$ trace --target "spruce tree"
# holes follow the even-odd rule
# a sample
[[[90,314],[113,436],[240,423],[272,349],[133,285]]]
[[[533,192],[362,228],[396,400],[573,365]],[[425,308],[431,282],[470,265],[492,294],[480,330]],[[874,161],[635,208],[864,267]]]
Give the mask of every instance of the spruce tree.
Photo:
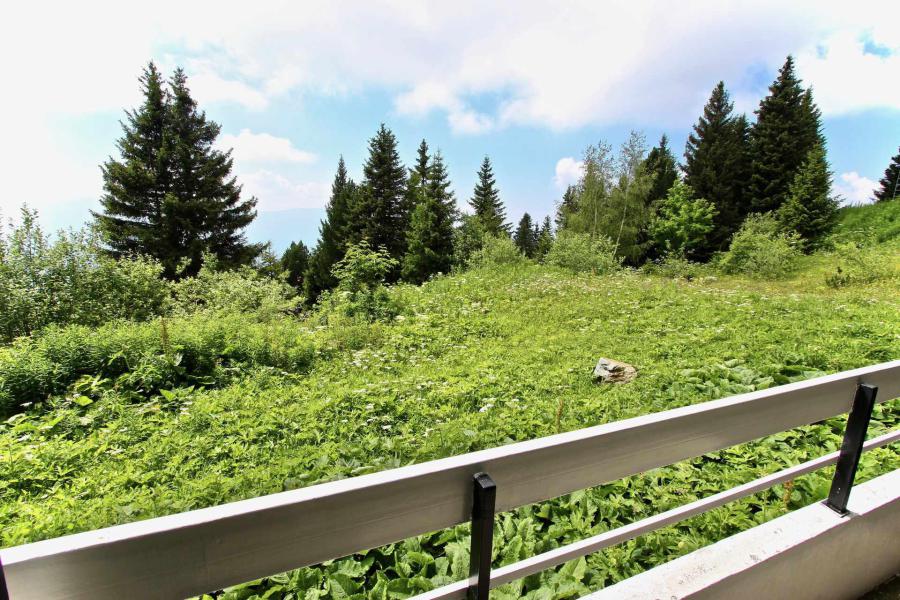
[[[438,150],[434,155],[428,168],[426,179],[428,184],[423,198],[411,213],[409,230],[407,234],[407,250],[402,263],[402,275],[405,280],[420,284],[436,273],[448,273],[452,265],[454,250],[453,245],[454,231],[453,226],[456,216],[455,196],[451,190],[449,176],[441,154]]]
[[[171,193],[164,200],[164,213],[170,217],[166,232],[177,252],[177,258],[191,260],[180,275],[193,275],[201,268],[203,252],[208,252],[215,256],[220,266],[232,267],[251,262],[263,248],[260,244],[248,245],[243,231],[255,218],[256,198],[241,201],[241,187],[231,173],[233,165],[230,151],[224,153],[212,147],[221,129],[217,123],[207,120],[204,112],[199,110],[187,86],[187,78],[183,70],[178,68],[171,79],[172,100],[171,107],[172,154],[173,170]]]
[[[879,182],[879,187],[874,193],[875,199],[879,202],[893,200],[900,197],[900,150],[898,150],[898,154],[894,156],[886,169],[882,178]]]
[[[286,274],[286,279],[289,284],[299,289],[303,289],[304,279],[305,274],[309,266],[309,251],[301,240],[300,242],[292,242],[282,255],[280,259],[280,267]]]
[[[469,202],[474,211],[475,215],[480,221],[486,233],[490,235],[509,235],[509,225],[506,221],[505,207],[500,199],[493,173],[489,157],[485,156],[478,173],[478,181],[474,189],[473,195]]]
[[[369,143],[369,155],[363,169],[364,176],[355,209],[354,222],[358,227],[362,239],[366,239],[373,249],[383,248],[396,260],[401,260],[405,252],[406,240],[406,230],[409,217],[406,192],[406,172],[400,160],[395,135],[382,124]],[[397,273],[392,273],[389,279],[396,278]]]
[[[519,251],[527,257],[532,258],[536,252],[537,240],[535,226],[530,215],[526,211],[523,215],[519,222],[513,237],[514,242]]]
[[[663,134],[658,145],[650,150],[645,161],[644,169],[653,178],[653,182],[648,200],[651,203],[665,198],[669,189],[675,181],[677,176],[677,164],[674,156],[668,146],[668,137]]]
[[[798,171],[815,144],[822,142],[819,112],[812,99],[812,91],[804,91],[794,71],[793,57],[788,56],[776,79],[769,88],[769,95],[762,100],[756,113],[757,119],[750,136],[752,161],[749,189],[753,210],[758,212],[777,211],[788,197],[789,188]]]
[[[423,201],[427,192],[429,180],[429,172],[431,168],[431,160],[429,155],[427,142],[423,139],[418,148],[416,162],[413,168],[409,169],[406,198],[406,205],[405,209],[410,215],[416,206]]]
[[[538,233],[535,255],[535,258],[542,261],[549,251],[553,244],[554,239],[550,216],[548,214],[545,218]]]
[[[713,90],[702,114],[689,137],[686,145],[684,170],[686,183],[696,195],[711,202],[717,211],[715,224],[706,241],[697,251],[700,256],[708,256],[712,251],[724,248],[731,236],[738,229],[749,209],[743,195],[749,173],[747,126],[746,118],[742,116],[735,118],[732,114],[733,104],[721,80]]]
[[[101,199],[102,213],[92,213],[107,244],[116,255],[141,253],[156,257],[168,254],[167,249],[158,231],[163,222],[162,209],[164,196],[169,192],[171,179],[170,154],[166,146],[169,98],[162,76],[154,63],[150,62],[139,79],[144,100],[140,107],[132,111],[125,110],[126,118],[122,124],[123,136],[116,142],[122,160],[109,159],[101,166],[105,193]]]
[[[103,168],[105,194],[101,200],[103,213],[94,215],[108,245],[115,254],[140,253],[150,255],[162,263],[165,277],[176,278],[196,274],[201,267],[204,253],[212,254],[220,266],[229,267],[250,263],[263,250],[261,245],[247,243],[243,230],[255,217],[256,198],[241,200],[241,187],[231,173],[233,161],[229,153],[212,148],[221,126],[208,120],[191,96],[183,70],[177,69],[169,83],[170,93],[163,92],[159,73],[151,62],[141,78],[145,101],[141,109],[127,114],[127,123],[123,123],[124,136],[119,142],[122,160],[109,159]]]
[[[326,207],[326,215],[320,225],[319,241],[309,260],[309,266],[304,277],[304,293],[309,303],[314,302],[322,292],[337,286],[337,280],[332,273],[333,266],[343,258],[349,239],[349,228],[354,210],[354,201],[357,195],[356,184],[349,178],[343,157],[340,157],[332,186],[331,196]]]
[[[821,144],[816,144],[810,152],[790,185],[787,199],[777,211],[778,220],[784,228],[797,232],[803,240],[806,248],[811,249],[819,245],[826,234],[830,232],[836,221],[838,205],[836,200],[831,195],[831,178],[824,148]]]
[[[575,185],[568,185],[557,207],[555,218],[556,225],[558,229],[565,229],[572,214],[577,210],[578,191]]]

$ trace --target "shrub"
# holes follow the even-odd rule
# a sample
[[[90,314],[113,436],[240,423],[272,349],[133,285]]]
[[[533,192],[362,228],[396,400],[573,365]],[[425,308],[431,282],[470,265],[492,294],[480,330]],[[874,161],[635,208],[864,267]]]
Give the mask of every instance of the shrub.
[[[516,246],[512,239],[504,235],[498,236],[488,236],[484,238],[483,245],[473,256],[470,265],[480,267],[510,265],[517,265],[525,263],[527,259]]]
[[[167,285],[160,281],[161,267],[156,261],[144,258],[114,260],[105,253],[94,230],[60,232],[53,242],[39,228],[36,212],[23,207],[19,226],[10,224],[7,237],[0,235],[0,339],[5,341],[37,331],[50,324],[72,324],[95,325],[114,319],[146,319],[158,314],[163,310],[168,293]]]
[[[667,196],[659,204],[657,212],[650,222],[649,233],[656,247],[666,253],[690,256],[704,243],[708,234],[713,231],[717,211],[713,204],[704,199],[693,198],[693,190],[682,181],[676,181],[669,190]]]
[[[880,248],[875,247],[863,248],[853,242],[837,243],[833,255],[839,260],[834,272],[827,274],[824,281],[829,287],[836,288],[844,287],[856,284],[868,283],[900,276],[900,270],[894,254],[889,247],[886,252]]]
[[[361,319],[368,322],[393,318],[400,312],[400,308],[384,285],[385,278],[396,268],[398,261],[394,259],[383,249],[372,250],[367,241],[363,241],[348,248],[343,259],[333,267],[332,272],[338,280],[338,289],[324,294],[320,303],[326,310],[326,314],[338,312],[352,319]]]
[[[705,270],[702,264],[690,261],[679,254],[668,254],[657,260],[646,263],[642,269],[646,272],[668,278],[692,280],[703,275]]]
[[[199,310],[205,310],[241,313],[254,312],[263,317],[270,317],[276,313],[294,310],[300,303],[293,288],[283,280],[270,278],[247,266],[237,270],[225,271],[216,270],[216,263],[212,256],[205,256],[203,267],[197,275],[171,284],[172,294],[171,312],[175,315],[191,314]]]
[[[63,394],[82,377],[91,376],[98,380],[108,380],[108,386],[143,399],[161,390],[183,385],[199,385],[214,386],[244,366],[267,366],[291,372],[303,372],[311,365],[315,355],[315,347],[310,338],[298,332],[295,319],[283,319],[268,323],[260,323],[251,315],[202,313],[194,316],[141,323],[112,323],[93,329],[84,326],[48,327],[38,335],[18,339],[9,346],[0,349],[0,417],[12,414],[27,406],[46,400],[50,396]]]
[[[777,278],[786,276],[796,268],[801,253],[799,236],[795,233],[787,233],[780,230],[778,222],[770,213],[750,215],[734,235],[728,250],[717,257],[717,266],[722,272],[728,274],[740,274],[762,278]]]
[[[609,239],[603,236],[592,239],[590,235],[585,233],[578,233],[562,230],[553,243],[545,259],[545,263],[579,272],[608,273],[620,268],[622,259],[616,256],[614,243]]]

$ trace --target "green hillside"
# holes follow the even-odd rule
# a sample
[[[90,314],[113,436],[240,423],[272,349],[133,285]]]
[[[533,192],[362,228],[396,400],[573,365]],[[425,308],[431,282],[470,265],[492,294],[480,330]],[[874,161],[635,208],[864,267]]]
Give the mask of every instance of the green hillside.
[[[140,323],[111,323],[98,327],[53,328],[0,349],[0,402],[14,403],[31,394],[29,407],[0,424],[0,529],[5,546],[242,499],[612,421],[900,357],[900,281],[897,277],[896,237],[885,223],[897,208],[846,209],[836,237],[848,239],[875,221],[883,242],[858,252],[855,260],[880,264],[878,277],[826,283],[847,256],[828,252],[805,258],[801,271],[777,282],[718,275],[706,267],[672,278],[629,269],[608,275],[579,274],[538,264],[483,267],[416,286],[400,285],[387,292],[397,315],[383,322],[361,323],[326,307],[300,317],[271,310],[233,312],[208,310]],[[839,418],[502,515],[495,565],[508,563],[707,495],[839,447],[843,425]],[[643,537],[551,572],[504,587],[494,597],[576,597],[825,496],[831,473],[824,471]],[[225,598],[248,598],[267,590],[271,597],[401,597],[463,577],[468,564],[465,526],[233,590]],[[627,361],[640,371],[636,381],[616,386],[593,384],[590,371],[600,356]],[[860,472],[864,479],[896,467],[900,450],[888,448],[866,454]],[[877,407],[872,436],[900,423],[900,402]]]

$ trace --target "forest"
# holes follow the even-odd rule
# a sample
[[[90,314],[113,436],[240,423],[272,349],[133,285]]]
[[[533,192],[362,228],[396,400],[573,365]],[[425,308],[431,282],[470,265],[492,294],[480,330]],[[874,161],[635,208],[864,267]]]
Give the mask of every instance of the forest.
[[[510,224],[490,158],[485,155],[464,211],[459,206],[443,155],[422,139],[410,168],[402,163],[394,133],[383,123],[371,138],[359,182],[340,157],[316,246],[293,242],[282,256],[246,238],[244,230],[255,217],[256,198],[244,198],[230,154],[214,147],[221,128],[200,109],[180,68],[167,80],[152,62],[141,75],[142,105],[126,112],[117,155],[101,165],[105,190],[89,226],[49,236],[28,207],[0,236],[0,546],[5,547],[238,500],[497,446],[900,358],[900,152],[890,159],[871,205],[842,208],[834,196],[820,112],[788,57],[752,119],[736,113],[723,81],[715,85],[678,162],[666,136],[653,147],[636,131],[617,149],[602,140],[583,150],[583,174],[538,222],[529,214]],[[840,448],[846,419],[839,417],[500,515],[495,532],[494,565],[508,564]],[[832,470],[826,469],[491,592],[493,598],[576,598],[826,496]],[[219,599],[405,598],[468,576],[468,525],[464,525],[208,594]],[[598,385],[589,376],[599,355],[635,364],[639,377],[624,385]],[[900,450],[889,446],[863,455],[859,481],[896,469]],[[869,435],[890,431],[900,423],[900,401],[877,405]]]

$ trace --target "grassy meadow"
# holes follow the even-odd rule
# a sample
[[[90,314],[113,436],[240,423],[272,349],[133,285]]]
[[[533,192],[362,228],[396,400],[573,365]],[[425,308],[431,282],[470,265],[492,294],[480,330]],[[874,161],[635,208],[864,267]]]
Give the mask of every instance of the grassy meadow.
[[[794,275],[775,281],[720,275],[703,266],[684,271],[624,270],[608,275],[581,274],[537,264],[482,267],[415,286],[401,285],[388,290],[398,314],[382,322],[363,323],[325,309],[297,315],[276,311],[202,311],[139,322],[114,321],[97,327],[53,326],[0,348],[0,403],[28,402],[26,409],[0,423],[0,545],[7,546],[248,498],[660,411],[900,357],[900,290],[896,203],[876,209],[894,214],[866,220],[849,210],[835,236],[840,242],[876,236],[869,248],[806,255]],[[501,515],[495,532],[495,565],[506,564],[699,498],[839,448],[843,419],[833,419]],[[831,473],[826,470],[500,589],[493,598],[575,598],[825,496]],[[402,598],[463,577],[468,569],[468,527],[460,526],[322,565],[257,581],[217,594],[225,598]],[[626,385],[596,385],[590,373],[601,355],[636,365],[639,377]],[[859,476],[863,480],[898,467],[900,450],[894,446],[865,454]],[[898,426],[900,402],[877,406],[870,436]]]

